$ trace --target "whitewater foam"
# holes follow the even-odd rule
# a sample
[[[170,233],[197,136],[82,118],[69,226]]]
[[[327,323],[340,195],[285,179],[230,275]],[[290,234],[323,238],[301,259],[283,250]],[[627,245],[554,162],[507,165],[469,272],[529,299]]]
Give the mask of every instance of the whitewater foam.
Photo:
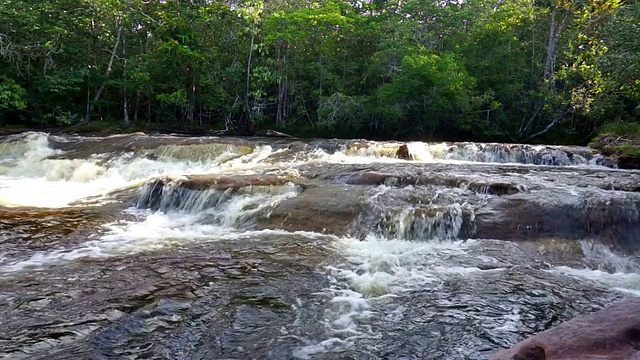
[[[382,238],[378,236],[370,235],[363,240],[346,237],[337,239],[334,244],[336,251],[344,256],[345,262],[340,264],[327,266],[327,271],[331,285],[322,295],[328,297],[323,323],[327,334],[326,338],[297,348],[292,352],[296,358],[307,359],[318,353],[335,353],[351,348],[360,338],[375,339],[382,336],[370,324],[371,318],[383,316],[373,309],[382,304],[389,304],[389,300],[416,289],[438,289],[447,277],[479,272],[478,268],[452,265],[447,263],[447,258],[464,255],[472,241],[441,242],[437,241],[421,242]],[[402,304],[390,308],[386,305],[385,316],[392,317],[403,317]]]
[[[129,255],[172,247],[177,247],[196,242],[227,240],[243,238],[259,235],[264,232],[250,229],[252,222],[261,216],[268,216],[269,211],[281,201],[296,196],[299,190],[292,184],[281,186],[277,192],[272,187],[261,192],[259,187],[254,187],[250,193],[239,193],[222,200],[214,207],[177,207],[164,212],[132,208],[127,211],[137,219],[130,221],[117,221],[104,225],[99,234],[95,234],[86,242],[75,248],[36,253],[27,259],[0,266],[0,273],[10,273],[30,269],[39,269],[47,266],[64,263],[83,258],[99,259],[108,257]],[[205,191],[200,193],[202,197],[211,196],[211,193]],[[194,199],[196,204],[203,202]]]
[[[466,244],[462,241],[441,242],[437,241],[427,241],[421,242],[393,239],[387,239],[372,235],[368,235],[364,241],[351,238],[343,238],[336,246],[340,253],[344,254],[349,260],[348,266],[333,266],[329,268],[333,277],[348,281],[354,289],[366,297],[374,297],[389,294],[396,294],[430,284],[437,285],[440,280],[439,274],[445,271],[458,272],[467,271],[465,268],[452,268],[443,262],[447,257],[466,254]],[[468,271],[476,271],[477,267]]]
[[[636,296],[640,296],[640,265],[637,260],[628,256],[616,254],[609,246],[590,240],[581,240],[580,243],[583,253],[585,266],[582,268],[575,268],[567,266],[558,266],[548,271],[550,271],[573,277],[591,280],[601,284],[609,288]]]
[[[611,273],[605,271],[586,268],[579,269],[566,266],[559,266],[549,270],[549,271],[577,278],[590,280],[603,285],[611,289],[636,296],[640,296],[640,274],[636,273],[625,273],[621,272]]]
[[[46,134],[38,133],[30,133],[23,136],[0,143],[0,152],[2,159],[0,166],[0,205],[7,206],[61,207],[68,206],[84,198],[102,196],[117,189],[126,188],[157,176],[174,175],[230,173],[241,174],[254,173],[271,165],[263,161],[275,152],[270,146],[260,146],[252,150],[248,147],[241,148],[231,146],[215,145],[216,153],[207,155],[201,148],[193,149],[189,145],[168,147],[141,153],[128,152],[109,159],[110,154],[95,154],[86,159],[64,159],[62,151],[51,148]],[[203,155],[189,159],[194,153]],[[185,160],[180,159],[187,156]]]

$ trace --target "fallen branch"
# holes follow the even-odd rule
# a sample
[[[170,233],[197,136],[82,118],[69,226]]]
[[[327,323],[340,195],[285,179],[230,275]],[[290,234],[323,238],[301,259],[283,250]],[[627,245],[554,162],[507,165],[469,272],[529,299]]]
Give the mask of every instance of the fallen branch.
[[[266,133],[265,136],[272,137],[281,137],[291,138],[295,137],[284,133],[269,129]]]

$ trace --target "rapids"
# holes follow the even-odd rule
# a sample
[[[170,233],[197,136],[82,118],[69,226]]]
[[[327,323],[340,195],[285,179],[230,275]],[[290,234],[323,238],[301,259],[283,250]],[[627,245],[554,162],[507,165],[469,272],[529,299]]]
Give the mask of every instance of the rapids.
[[[486,359],[494,352],[579,314],[595,311],[623,297],[640,296],[640,173],[609,168],[587,148],[469,143],[408,143],[413,160],[395,158],[400,143],[357,140],[303,140],[223,138],[133,134],[104,137],[59,136],[33,132],[0,138],[0,329],[0,357],[10,359],[121,359]]]

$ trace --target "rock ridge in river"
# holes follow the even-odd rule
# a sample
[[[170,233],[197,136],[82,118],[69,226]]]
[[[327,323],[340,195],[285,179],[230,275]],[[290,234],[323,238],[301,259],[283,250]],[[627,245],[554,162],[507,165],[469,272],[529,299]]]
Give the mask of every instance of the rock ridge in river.
[[[324,167],[303,167],[294,175],[192,175],[175,178],[157,178],[146,185],[146,199],[141,198],[139,206],[156,209],[160,206],[160,191],[169,187],[194,191],[214,190],[234,192],[244,188],[259,187],[277,187],[291,184],[299,188],[298,195],[284,200],[272,207],[268,215],[260,218],[255,225],[260,229],[281,229],[291,231],[315,231],[323,233],[360,237],[372,231],[386,237],[419,239],[452,239],[485,238],[503,240],[533,240],[556,239],[575,240],[590,238],[626,250],[640,249],[640,193],[636,191],[639,175],[631,173],[613,172],[605,180],[589,170],[573,169],[569,171],[549,167],[532,170],[515,168],[501,169],[478,166],[467,168],[449,164],[437,164],[417,167],[410,164],[395,166],[393,172],[384,169],[384,165],[369,165],[364,169],[351,165],[338,164]]]

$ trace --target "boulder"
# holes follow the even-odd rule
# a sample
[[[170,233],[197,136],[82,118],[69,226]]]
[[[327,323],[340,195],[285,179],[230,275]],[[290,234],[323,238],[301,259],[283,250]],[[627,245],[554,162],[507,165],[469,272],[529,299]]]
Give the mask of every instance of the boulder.
[[[400,159],[411,160],[415,159],[414,158],[408,147],[409,146],[405,144],[400,146],[396,152],[396,157]]]
[[[640,359],[640,298],[630,298],[590,314],[577,317],[522,341],[509,349],[499,351],[492,356],[490,360],[625,360]]]

